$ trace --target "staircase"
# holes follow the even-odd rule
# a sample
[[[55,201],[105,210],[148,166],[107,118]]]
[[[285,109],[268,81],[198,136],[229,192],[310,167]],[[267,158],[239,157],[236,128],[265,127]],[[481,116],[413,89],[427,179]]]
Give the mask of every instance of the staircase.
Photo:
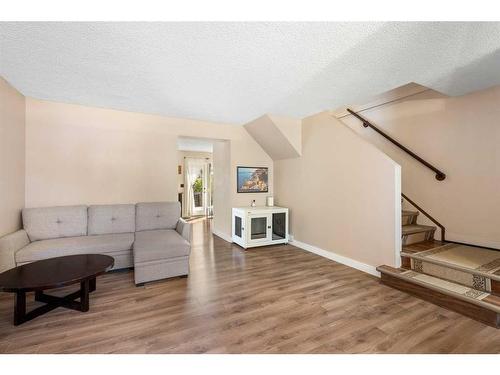
[[[436,230],[436,226],[418,225],[417,223],[418,211],[402,211],[402,246],[429,240],[434,239],[434,235]]]
[[[441,306],[445,307],[500,329],[500,251],[492,249],[434,240],[436,226],[421,225],[417,223],[419,211],[402,211],[402,237],[401,268],[396,268],[384,265],[377,268],[381,275],[381,282],[392,287],[399,289]]]
[[[500,250],[490,249],[445,241],[445,227],[405,195],[401,194],[403,198],[418,211],[402,211],[402,237],[401,268],[396,268],[385,265],[380,266],[376,269],[381,273],[381,281],[385,284],[415,295],[436,304],[453,310],[500,329]],[[437,181],[443,181],[447,178],[445,173],[390,136],[363,116],[349,108],[345,110],[359,120],[365,128],[370,128],[434,173]],[[417,224],[419,213],[421,213],[437,226]],[[433,240],[438,226],[440,231],[441,241]]]

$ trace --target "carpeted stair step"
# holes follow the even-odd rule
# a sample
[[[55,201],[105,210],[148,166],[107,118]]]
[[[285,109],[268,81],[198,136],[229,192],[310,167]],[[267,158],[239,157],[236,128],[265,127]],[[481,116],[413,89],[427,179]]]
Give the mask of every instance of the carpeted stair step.
[[[419,212],[415,211],[411,211],[403,210],[402,213],[402,225],[416,224],[417,218],[419,214]]]
[[[436,226],[431,226],[415,224],[402,225],[402,241],[403,245],[406,245],[415,243],[429,240],[434,238],[434,234],[436,230]]]
[[[384,265],[376,268],[381,274],[381,282],[387,285],[415,295],[438,305],[452,310],[500,329],[500,297],[484,292],[456,283],[410,270],[399,268],[395,268]]]
[[[500,296],[500,251],[458,244],[450,243],[431,249],[418,252],[402,252],[403,264],[409,265],[411,270],[450,281],[485,292]],[[411,262],[405,262],[403,258],[408,258]]]

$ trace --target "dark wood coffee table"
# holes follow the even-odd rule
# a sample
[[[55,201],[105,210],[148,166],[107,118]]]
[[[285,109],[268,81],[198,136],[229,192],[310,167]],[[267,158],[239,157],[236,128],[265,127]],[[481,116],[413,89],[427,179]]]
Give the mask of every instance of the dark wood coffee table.
[[[0,274],[0,291],[15,293],[14,325],[18,325],[48,312],[58,307],[63,307],[84,312],[89,311],[89,293],[96,290],[96,277],[104,273],[113,267],[114,259],[109,256],[97,254],[82,254],[52,258],[22,265],[4,272]],[[80,290],[62,297],[58,297],[42,293],[45,290],[76,284],[80,282]],[[46,304],[26,313],[26,292],[35,291],[35,300]],[[79,298],[79,301],[74,301]]]

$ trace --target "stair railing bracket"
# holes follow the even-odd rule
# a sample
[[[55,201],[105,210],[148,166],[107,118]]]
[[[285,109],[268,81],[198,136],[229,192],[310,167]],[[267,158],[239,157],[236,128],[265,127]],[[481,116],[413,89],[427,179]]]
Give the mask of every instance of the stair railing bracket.
[[[442,173],[437,173],[435,176],[436,180],[441,181],[442,181],[446,178],[446,174]]]

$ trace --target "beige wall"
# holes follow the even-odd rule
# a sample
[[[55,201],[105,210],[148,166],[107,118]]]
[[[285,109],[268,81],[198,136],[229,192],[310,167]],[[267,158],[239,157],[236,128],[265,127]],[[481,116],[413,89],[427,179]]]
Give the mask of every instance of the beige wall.
[[[358,120],[351,116],[343,117],[342,121],[397,162],[402,166],[402,191],[437,219],[446,227],[447,239],[500,248],[500,128],[498,120],[500,116],[500,86],[481,91],[460,97],[447,97],[430,90],[415,96],[375,107],[362,112],[368,119],[435,166],[443,170],[447,175],[446,181],[438,182],[434,177],[434,173],[388,142],[371,130],[363,128]],[[430,223],[421,219],[423,223]]]
[[[298,155],[294,156],[300,156],[302,152],[302,123],[301,119],[292,118],[283,116],[272,115],[268,115],[269,117],[275,125],[286,138],[288,142],[292,145]]]
[[[233,195],[232,184],[232,180],[237,177],[231,173],[231,145],[229,141],[219,140],[214,142],[213,147],[214,181],[213,204],[214,213],[213,224],[213,232],[227,240],[231,238],[231,222],[232,200],[227,198]]]
[[[177,136],[186,136],[227,140],[230,148],[230,172],[231,191],[236,192],[236,165],[256,165],[269,167],[272,181],[273,162],[241,126],[173,118],[37,100],[26,98],[26,205],[30,207],[55,205],[121,203],[145,201],[177,200],[177,169],[178,161]],[[229,207],[247,202],[254,194],[245,194],[243,198],[232,192],[226,200]],[[230,236],[230,222],[220,224],[226,235]],[[264,204],[265,197],[257,196],[258,203]]]
[[[400,168],[396,163],[375,147],[364,140],[328,113],[324,112],[303,120],[302,135],[302,156],[294,159],[275,161],[275,193],[277,205],[290,207],[290,232],[296,240],[374,267],[382,264],[395,265],[400,247],[401,226],[400,209]]]
[[[248,132],[268,154],[274,160],[281,160],[300,156],[301,152],[301,120],[286,117],[270,115],[266,114],[244,125],[245,128]]]
[[[231,236],[231,207],[250,206],[253,199],[259,207],[266,205],[266,197],[272,195],[274,191],[274,172],[273,163],[270,158],[242,127],[236,127],[245,133],[245,137],[241,140],[234,139],[226,141],[219,141],[214,143],[213,159],[214,163],[214,226],[215,232],[224,236],[229,240]],[[237,178],[236,174],[237,166],[269,167],[269,193],[237,193]],[[217,215],[221,215],[224,219],[222,219]]]
[[[25,98],[2,78],[0,76],[0,236],[14,231],[20,228],[20,210],[24,207],[25,199]]]

